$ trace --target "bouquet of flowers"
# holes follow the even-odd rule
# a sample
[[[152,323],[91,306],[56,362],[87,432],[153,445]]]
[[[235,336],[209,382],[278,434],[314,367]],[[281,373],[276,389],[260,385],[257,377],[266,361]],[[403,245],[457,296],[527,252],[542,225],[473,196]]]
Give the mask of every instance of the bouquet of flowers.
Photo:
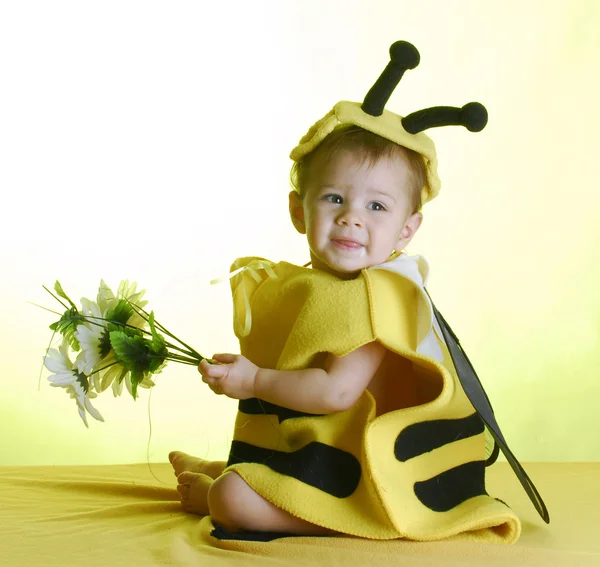
[[[53,292],[43,286],[65,309],[59,319],[49,326],[53,331],[63,336],[59,348],[48,348],[44,360],[44,366],[53,373],[48,379],[53,387],[63,387],[71,397],[75,399],[80,416],[87,428],[87,414],[100,421],[105,421],[90,401],[111,386],[115,397],[121,395],[124,383],[131,396],[136,400],[138,387],[149,388],[155,385],[151,377],[161,372],[168,360],[197,366],[204,357],[175,336],[155,320],[153,312],[148,313],[143,307],[148,303],[143,298],[145,290],[137,291],[137,284],[125,280],[121,282],[115,296],[110,288],[101,279],[96,302],[82,297],[80,309],[65,293],[60,283],[56,281]]]

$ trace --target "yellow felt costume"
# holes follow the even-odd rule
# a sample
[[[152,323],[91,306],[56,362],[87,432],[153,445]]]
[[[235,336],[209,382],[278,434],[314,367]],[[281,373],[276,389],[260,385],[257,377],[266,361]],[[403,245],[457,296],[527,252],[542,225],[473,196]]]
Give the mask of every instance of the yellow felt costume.
[[[356,279],[342,280],[326,273],[281,262],[276,264],[257,258],[243,258],[234,263],[232,283],[236,332],[244,355],[260,367],[291,371],[319,365],[326,353],[342,356],[374,340],[389,349],[382,365],[385,407],[376,407],[375,399],[367,389],[352,409],[328,415],[310,415],[255,399],[241,400],[227,470],[236,472],[257,492],[277,506],[302,519],[336,531],[373,540],[397,539],[434,540],[469,533],[482,540],[512,543],[520,536],[520,522],[508,506],[486,493],[484,469],[502,450],[544,521],[549,522],[548,512],[537,490],[508,447],[486,395],[456,336],[434,305],[426,289],[428,266],[423,258],[399,254],[384,264],[364,269]],[[474,132],[485,128],[488,113],[480,103],[470,103],[461,108],[433,107],[402,117],[383,108],[405,71],[419,65],[419,52],[407,42],[396,42],[390,49],[391,60],[361,104],[343,101],[313,125],[290,155],[297,162],[317,148],[333,130],[353,124],[421,154],[427,177],[421,190],[422,204],[432,200],[440,191],[435,146],[423,130],[436,126],[461,125]],[[494,450],[490,459],[486,453],[486,432],[493,437]],[[217,528],[215,538],[240,538]]]
[[[272,276],[263,270],[245,270],[232,279],[236,324],[242,353],[259,366],[287,370],[310,367],[324,351],[342,356],[369,342],[378,340],[390,350],[386,364],[389,392],[403,392],[395,398],[397,409],[376,417],[374,397],[366,390],[358,402],[347,411],[321,416],[300,413],[254,399],[241,401],[227,470],[236,471],[257,492],[279,507],[312,523],[344,533],[374,539],[410,538],[423,541],[444,538],[466,531],[476,531],[479,538],[512,543],[519,537],[520,523],[508,506],[486,494],[484,485],[485,429],[460,385],[445,344],[435,329],[433,313],[419,277],[426,281],[426,264],[402,255],[378,268],[365,269],[357,279],[345,281],[323,272],[281,262],[272,266]],[[238,260],[233,268],[238,268],[266,261],[250,258]],[[251,308],[251,329],[245,337],[241,331]]]

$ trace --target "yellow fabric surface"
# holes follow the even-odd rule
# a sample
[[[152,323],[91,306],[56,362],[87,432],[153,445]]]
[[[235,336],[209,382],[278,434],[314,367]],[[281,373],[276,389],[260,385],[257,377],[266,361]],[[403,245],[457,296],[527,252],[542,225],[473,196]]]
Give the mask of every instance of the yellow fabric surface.
[[[209,517],[199,518],[181,511],[176,490],[176,480],[169,464],[153,464],[152,469],[163,485],[152,476],[146,464],[100,466],[0,467],[0,565],[14,567],[92,567],[209,566],[306,567],[316,565],[347,567],[370,565],[387,566],[467,567],[472,566],[583,567],[600,565],[600,514],[597,503],[600,490],[600,463],[531,463],[525,465],[553,512],[552,523],[548,526],[538,517],[507,463],[501,462],[488,469],[488,482],[491,490],[502,494],[522,520],[523,528],[520,540],[513,546],[467,541],[420,542],[397,540],[379,542],[376,549],[366,546],[364,540],[350,537],[324,538],[286,538],[263,543],[214,540],[209,534],[212,528]]]
[[[467,421],[478,418],[462,388],[445,344],[438,339],[439,361],[417,351],[417,327],[427,336],[432,325],[432,312],[419,308],[419,288],[414,282],[396,272],[374,268],[363,270],[357,278],[344,281],[324,272],[281,262],[271,265],[274,277],[243,272],[231,279],[236,321],[247,321],[247,308],[252,310],[250,333],[239,337],[242,354],[261,367],[285,370],[305,368],[323,352],[342,356],[376,339],[388,348],[389,372],[382,379],[390,393],[399,383],[411,385],[416,395],[411,405],[403,395],[387,396],[390,411],[377,417],[374,397],[366,390],[352,409],[324,416],[304,414],[284,419],[276,416],[277,409],[240,402],[227,471],[236,472],[259,494],[279,508],[311,523],[346,534],[371,539],[370,545],[379,546],[379,540],[406,538],[422,541],[452,538],[464,532],[471,538],[495,542],[513,543],[519,538],[520,524],[513,511],[502,502],[503,495],[484,492],[485,435],[482,423],[465,433]],[[267,261],[260,258],[238,258],[232,269]],[[458,433],[445,440],[443,431],[458,425]],[[406,255],[394,259],[396,267],[413,261]],[[411,456],[400,455],[405,446]]]

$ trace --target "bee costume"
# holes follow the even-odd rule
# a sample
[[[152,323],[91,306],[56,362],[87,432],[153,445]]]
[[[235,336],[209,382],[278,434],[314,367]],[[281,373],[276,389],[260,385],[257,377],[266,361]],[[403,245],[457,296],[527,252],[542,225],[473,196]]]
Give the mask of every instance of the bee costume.
[[[397,254],[386,263],[363,270],[355,280],[341,280],[324,272],[283,262],[275,264],[259,258],[239,258],[233,265],[234,326],[243,354],[259,366],[287,370],[310,367],[324,352],[342,356],[376,339],[389,350],[382,365],[392,409],[378,414],[374,397],[366,389],[356,404],[346,411],[325,415],[302,413],[256,399],[241,400],[226,471],[235,471],[258,493],[278,507],[309,522],[346,534],[374,540],[409,539],[427,541],[468,535],[486,541],[513,543],[520,537],[520,520],[505,503],[486,494],[485,467],[493,463],[501,449],[543,519],[550,522],[546,507],[534,485],[506,444],[488,399],[459,341],[431,300],[426,289],[429,268],[423,257]],[[310,129],[290,155],[296,161],[313,150],[337,127],[354,124],[422,155],[428,177],[422,193],[423,204],[437,196],[440,187],[434,143],[423,131],[434,126],[461,125],[474,132],[484,129],[488,114],[480,103],[470,103],[462,108],[434,107],[402,117],[383,108],[405,71],[419,65],[419,52],[407,42],[395,42],[390,49],[391,60],[361,104],[341,101]],[[291,534],[227,531],[218,526],[211,532],[214,538],[268,541]],[[493,438],[493,450],[486,452],[486,435]]]

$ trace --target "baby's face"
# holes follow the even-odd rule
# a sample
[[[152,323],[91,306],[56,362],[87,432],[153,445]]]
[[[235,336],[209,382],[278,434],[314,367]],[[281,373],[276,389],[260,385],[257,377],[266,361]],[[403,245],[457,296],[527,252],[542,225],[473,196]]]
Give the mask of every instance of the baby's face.
[[[403,160],[383,158],[373,165],[366,163],[358,166],[356,159],[350,151],[343,151],[327,164],[314,164],[303,201],[294,193],[290,194],[290,210],[294,224],[299,231],[307,235],[313,268],[322,270],[345,279],[355,277],[362,269],[384,263],[393,251],[404,249],[420,225],[423,216],[419,213],[411,215],[409,196],[411,177],[409,167]]]

